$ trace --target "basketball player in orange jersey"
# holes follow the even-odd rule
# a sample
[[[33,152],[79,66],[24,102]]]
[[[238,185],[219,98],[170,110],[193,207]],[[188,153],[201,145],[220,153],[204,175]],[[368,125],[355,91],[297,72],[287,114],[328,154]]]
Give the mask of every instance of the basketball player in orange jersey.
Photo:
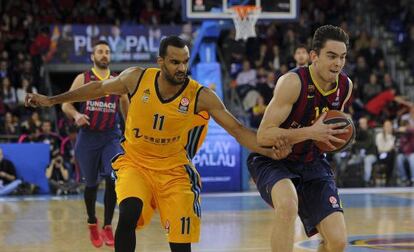
[[[323,120],[328,110],[342,110],[349,99],[352,91],[352,81],[342,72],[345,62],[349,40],[348,35],[338,27],[327,25],[317,29],[313,38],[311,56],[312,64],[308,67],[296,68],[284,75],[278,80],[273,97],[266,110],[258,131],[258,143],[265,146],[271,144],[282,135],[286,136],[289,142],[294,144],[292,152],[287,158],[280,160],[272,160],[260,154],[251,154],[248,159],[249,170],[263,199],[274,208],[275,215],[271,237],[272,252],[289,252],[293,251],[295,222],[298,212],[307,235],[311,236],[319,232],[322,238],[318,251],[323,252],[340,252],[345,250],[347,238],[344,216],[332,170],[324,155],[315,145],[313,141],[321,141],[333,148],[332,142],[344,143],[345,141],[335,137],[336,134],[347,133],[347,129],[339,129],[347,123],[324,124]]]
[[[136,243],[135,230],[148,224],[155,209],[159,210],[162,224],[167,233],[171,251],[176,252],[191,252],[191,243],[199,241],[201,215],[200,198],[201,184],[199,175],[190,161],[188,152],[185,148],[191,140],[187,133],[195,126],[200,125],[195,114],[207,113],[243,145],[252,150],[274,159],[286,157],[291,152],[291,147],[283,137],[275,139],[269,146],[277,146],[273,149],[261,148],[257,145],[255,132],[245,127],[228,112],[224,105],[214,92],[191,79],[187,75],[189,56],[189,49],[185,42],[177,36],[170,36],[161,41],[157,62],[160,68],[142,69],[138,67],[133,67],[126,70],[117,77],[109,80],[92,82],[77,89],[55,96],[49,97],[38,94],[28,94],[26,98],[26,106],[51,106],[59,103],[81,101],[104,96],[108,94],[129,94],[130,102],[125,132],[125,140],[122,144],[124,151],[114,158],[113,165],[117,177],[116,184],[117,199],[120,211],[118,224],[115,236],[115,252],[131,252],[135,250]]]
[[[78,110],[70,103],[63,103],[62,108],[63,112],[70,118],[74,120],[76,125],[80,128],[75,145],[75,157],[79,165],[86,184],[84,195],[84,200],[88,217],[87,221],[90,233],[90,240],[95,247],[101,247],[104,241],[107,246],[114,246],[114,239],[111,225],[116,203],[115,183],[111,175],[112,170],[111,161],[112,157],[122,151],[119,143],[122,134],[119,128],[119,111],[126,118],[129,103],[127,95],[108,95],[101,98],[91,100],[81,103]],[[106,41],[99,41],[94,44],[91,59],[93,63],[92,69],[78,75],[73,82],[70,91],[88,84],[92,81],[100,81],[114,78],[117,74],[110,71],[109,66],[111,59],[110,47]],[[95,207],[99,182],[105,178],[104,209],[104,219],[102,232],[98,227],[98,221],[95,215]]]

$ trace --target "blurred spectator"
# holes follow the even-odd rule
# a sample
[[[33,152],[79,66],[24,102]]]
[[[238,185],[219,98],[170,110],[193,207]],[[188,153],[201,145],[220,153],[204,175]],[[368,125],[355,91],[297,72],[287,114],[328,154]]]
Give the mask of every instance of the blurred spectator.
[[[37,91],[36,87],[32,87],[28,79],[22,79],[21,82],[21,87],[17,89],[17,93],[16,91],[17,97],[17,101],[18,105],[24,105],[25,101],[25,97],[27,93],[37,93]]]
[[[308,50],[306,46],[302,44],[301,44],[296,47],[293,58],[294,58],[295,62],[295,67],[299,67],[308,66],[310,58]]]
[[[68,167],[69,173],[69,177],[75,181],[80,183],[80,172],[79,168],[75,159],[74,151],[74,147],[76,142],[77,133],[77,129],[75,126],[71,126],[68,130],[68,136],[64,138],[63,138],[60,151],[64,161],[65,165],[65,167]]]
[[[37,111],[33,111],[30,117],[21,124],[21,127],[23,131],[28,132],[35,132],[36,130],[40,130],[42,123],[39,113]]]
[[[414,106],[412,107],[410,107],[409,113],[407,113],[401,116],[401,121],[407,121],[408,123],[408,127],[413,128],[414,128]]]
[[[367,66],[365,58],[361,56],[357,57],[357,62],[356,67],[354,71],[353,82],[355,83],[364,84],[369,82],[370,76],[370,72],[371,72],[368,66]],[[363,93],[362,91],[363,85],[360,85],[360,89],[358,90],[360,98],[361,97],[363,97]]]
[[[404,105],[410,107],[414,105],[410,102],[406,101],[403,97],[399,96],[396,96],[396,90],[392,88],[384,91],[380,93],[366,103],[365,108],[368,112],[375,116],[380,116],[380,115],[384,117],[385,115],[381,113],[386,105],[391,102],[394,101],[402,105]]]
[[[7,77],[9,75],[8,70],[8,65],[6,60],[1,60],[0,63],[0,79]]]
[[[368,48],[370,44],[370,40],[367,32],[366,31],[362,31],[356,40],[355,40],[354,44],[354,48],[357,52],[358,51],[364,50]]]
[[[146,7],[141,12],[139,18],[139,23],[143,25],[147,24],[152,25],[156,25],[160,24],[160,12],[156,9],[154,9],[153,2],[151,1],[146,1],[145,3]]]
[[[378,79],[375,73],[371,73],[369,78],[369,82],[368,83],[364,83],[363,88],[363,92],[362,101],[365,103],[377,95],[382,91],[382,87],[381,86],[378,82]]]
[[[78,184],[70,181],[69,178],[69,173],[64,163],[61,155],[58,155],[52,159],[47,169],[45,174],[49,182],[49,186],[52,193],[57,195],[66,194],[64,195],[70,194],[79,193],[78,188]]]
[[[43,64],[45,58],[49,50],[51,43],[50,34],[50,30],[48,26],[45,26],[40,29],[39,33],[34,40],[30,46],[30,54],[32,58],[33,66],[33,83],[38,87],[41,83],[41,68]]]
[[[372,169],[373,165],[377,160],[377,149],[376,147],[374,131],[369,128],[368,121],[367,117],[361,117],[359,120],[359,126],[357,130],[354,147],[357,153],[361,155],[364,161],[364,181],[369,184],[371,177]]]
[[[60,150],[61,140],[60,136],[52,131],[52,124],[50,120],[46,120],[42,122],[41,131],[41,133],[38,138],[38,141],[50,145],[51,157],[53,158],[60,154]]]
[[[242,100],[246,96],[247,92],[254,88],[256,86],[257,78],[256,74],[256,70],[251,68],[250,63],[248,60],[244,60],[243,63],[243,70],[237,75],[236,82],[237,83],[236,90],[239,96]]]
[[[179,37],[187,42],[190,46],[192,45],[193,35],[193,28],[191,23],[190,22],[182,25],[182,31]]]
[[[3,101],[3,102],[8,110],[14,110],[17,105],[16,91],[14,87],[11,86],[10,80],[8,77],[4,77],[2,81],[2,88],[1,97]]]
[[[253,56],[255,56],[254,63],[256,68],[258,68],[262,67],[266,68],[270,65],[267,64],[270,62],[265,62],[265,60],[268,54],[268,50],[266,44],[260,44],[259,49],[259,53],[257,53]]]
[[[394,167],[395,149],[395,142],[396,138],[393,132],[392,123],[390,120],[385,120],[382,128],[382,132],[377,133],[375,140],[378,153],[378,157],[379,163],[385,164],[386,174],[386,184],[388,187],[391,183],[392,175]]]
[[[21,180],[17,179],[16,170],[14,164],[9,160],[4,158],[2,149],[0,149],[0,196],[8,195],[9,194],[16,190],[18,187],[22,182]]]
[[[250,114],[250,126],[256,129],[258,128],[260,124],[267,106],[265,103],[264,98],[260,95],[258,96],[257,97],[256,103],[252,108]]]
[[[399,141],[399,152],[397,156],[397,161],[398,175],[400,180],[400,184],[405,185],[412,186],[414,181],[414,128],[409,126],[409,121],[403,120],[399,129],[398,133],[400,134]],[[407,172],[405,165],[406,160],[408,162],[409,174]]]
[[[414,75],[414,23],[412,23],[409,27],[407,36],[402,46],[402,53],[406,58],[406,60],[411,70],[411,74]]]
[[[257,88],[256,88],[264,99],[265,104],[268,104],[272,98],[273,96],[273,92],[276,82],[275,78],[275,74],[272,72],[267,72],[265,82],[263,83],[258,83]]]
[[[360,54],[365,58],[367,63],[369,67],[375,67],[380,60],[384,59],[384,57],[383,52],[381,48],[379,48],[378,40],[375,38],[371,38],[370,45],[368,48],[362,49],[361,48]]]
[[[235,79],[237,75],[241,68],[242,62],[244,57],[245,47],[244,43],[241,41],[236,41],[235,38],[235,30],[231,29],[227,34],[222,43],[222,49],[223,55],[227,69],[229,69],[231,77]]]
[[[264,62],[266,68],[273,71],[277,71],[280,70],[281,64],[284,63],[285,60],[283,60],[281,55],[280,52],[279,46],[275,45],[272,48],[272,53],[268,55],[268,57],[266,57]],[[270,57],[271,55],[271,58],[268,58]]]
[[[7,112],[5,115],[3,127],[1,127],[1,134],[10,135],[17,135],[21,132],[19,132],[19,127],[18,122],[14,121],[14,120],[13,116],[11,112]]]

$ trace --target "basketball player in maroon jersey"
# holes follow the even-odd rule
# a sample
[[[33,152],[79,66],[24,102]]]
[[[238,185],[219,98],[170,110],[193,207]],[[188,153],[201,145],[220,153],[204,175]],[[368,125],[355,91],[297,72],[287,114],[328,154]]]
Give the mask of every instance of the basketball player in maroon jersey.
[[[112,169],[111,160],[114,156],[122,152],[120,145],[120,141],[122,133],[119,127],[119,111],[126,118],[129,102],[127,96],[109,95],[104,97],[82,102],[78,110],[70,103],[63,103],[62,109],[66,115],[74,120],[76,125],[80,127],[75,146],[75,157],[78,163],[86,184],[84,195],[84,199],[88,217],[87,221],[90,233],[90,240],[95,247],[100,247],[104,242],[108,246],[114,246],[114,239],[111,225],[114,211],[116,204],[116,197],[114,180],[111,176]],[[94,44],[91,59],[93,63],[93,68],[77,76],[71,86],[70,91],[76,89],[92,81],[106,80],[117,76],[109,68],[111,57],[109,45],[106,41],[99,41]],[[95,215],[95,205],[99,183],[103,178],[105,182],[104,207],[104,217],[103,228],[101,231],[98,226],[98,221]]]
[[[271,239],[272,252],[288,252],[293,250],[295,221],[298,212],[307,235],[311,236],[319,232],[323,240],[320,245],[318,251],[322,252],[340,252],[346,250],[347,236],[343,212],[333,174],[324,154],[315,146],[313,141],[321,141],[332,147],[332,142],[344,143],[345,141],[333,136],[348,131],[340,128],[344,123],[324,124],[323,120],[328,110],[342,110],[350,97],[352,89],[352,81],[342,72],[345,62],[349,40],[348,35],[338,27],[326,25],[317,29],[313,38],[311,56],[312,64],[308,67],[296,68],[279,79],[276,86],[272,100],[266,110],[258,132],[258,144],[265,146],[272,145],[275,139],[283,135],[287,137],[290,143],[294,144],[292,152],[287,158],[280,160],[271,160],[259,154],[253,153],[249,156],[248,163],[249,170],[263,199],[275,209],[275,217]]]

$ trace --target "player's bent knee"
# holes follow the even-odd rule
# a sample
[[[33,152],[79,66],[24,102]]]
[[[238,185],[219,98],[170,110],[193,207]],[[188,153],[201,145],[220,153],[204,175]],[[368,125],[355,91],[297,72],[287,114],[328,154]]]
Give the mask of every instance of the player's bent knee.
[[[282,198],[284,199],[279,199],[275,201],[274,202],[274,206],[276,214],[277,215],[286,220],[295,220],[298,212],[298,202],[294,199],[286,198]]]
[[[325,247],[327,251],[332,252],[341,252],[345,251],[347,244],[347,242],[346,237],[341,237],[337,236],[339,237],[333,237],[326,241],[325,242]]]

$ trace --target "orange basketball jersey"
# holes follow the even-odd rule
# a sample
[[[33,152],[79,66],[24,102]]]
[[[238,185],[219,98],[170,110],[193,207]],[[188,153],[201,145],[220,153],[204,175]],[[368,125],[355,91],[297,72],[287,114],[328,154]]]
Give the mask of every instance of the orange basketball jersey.
[[[143,72],[137,85],[137,90],[130,96],[130,104],[125,129],[125,141],[121,144],[125,151],[125,157],[139,165],[149,169],[165,170],[190,163],[185,146],[186,147],[189,130],[194,126],[194,122],[196,117],[195,112],[196,100],[202,85],[194,80],[188,78],[185,83],[175,96],[166,100],[162,98],[159,92],[157,79],[158,80],[160,74],[160,70],[156,68],[148,68]]]
[[[208,127],[208,123],[210,118],[210,116],[207,111],[202,111],[196,114],[195,114],[191,128],[188,131],[187,136],[184,140],[185,146],[189,159],[195,158],[194,157],[202,145],[207,134]]]

